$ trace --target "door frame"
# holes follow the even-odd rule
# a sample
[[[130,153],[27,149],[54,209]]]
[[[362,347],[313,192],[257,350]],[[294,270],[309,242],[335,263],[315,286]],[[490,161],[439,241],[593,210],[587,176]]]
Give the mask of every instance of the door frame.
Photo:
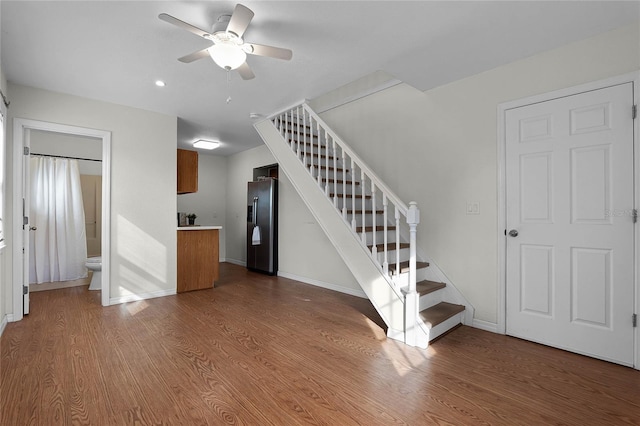
[[[23,245],[22,202],[25,192],[23,185],[23,150],[28,131],[33,130],[47,131],[102,139],[102,219],[101,228],[103,236],[101,246],[102,255],[101,300],[102,306],[108,306],[110,299],[110,259],[111,235],[110,231],[111,221],[110,190],[111,132],[108,131],[20,118],[13,118],[13,229],[12,239],[13,263],[12,268],[13,286],[13,322],[23,319],[23,299],[22,288],[24,280],[24,273],[22,249]]]
[[[506,112],[511,109],[543,102],[631,82],[633,83],[633,99],[634,105],[638,105],[640,86],[640,72],[634,72],[567,88],[553,91],[499,104],[497,108],[497,150],[498,208],[497,213],[498,283],[497,324],[496,331],[501,334],[506,334],[506,312],[507,308],[506,293],[506,247],[507,241],[505,233],[507,228],[506,215]],[[640,117],[636,117],[633,123],[634,171],[634,200],[635,208],[639,208],[640,194]],[[634,237],[635,262],[634,267],[634,312],[640,316],[640,287],[638,278],[640,269],[640,263],[638,257],[640,246],[640,224],[635,226]],[[634,329],[634,368],[640,370],[640,325]]]

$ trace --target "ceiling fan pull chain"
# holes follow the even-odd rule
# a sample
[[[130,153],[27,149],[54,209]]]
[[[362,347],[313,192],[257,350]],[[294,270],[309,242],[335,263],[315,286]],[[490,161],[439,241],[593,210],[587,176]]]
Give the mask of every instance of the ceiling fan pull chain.
[[[227,97],[226,102],[228,105],[231,101],[231,78],[230,69],[227,69],[227,77],[228,95],[228,99]]]

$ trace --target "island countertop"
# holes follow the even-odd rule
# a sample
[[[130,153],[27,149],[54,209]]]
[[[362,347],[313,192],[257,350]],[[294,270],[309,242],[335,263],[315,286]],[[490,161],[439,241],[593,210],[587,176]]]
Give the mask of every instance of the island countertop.
[[[222,226],[205,226],[193,225],[195,226],[191,226],[177,227],[178,232],[179,231],[188,231],[207,230],[218,230],[222,229]]]

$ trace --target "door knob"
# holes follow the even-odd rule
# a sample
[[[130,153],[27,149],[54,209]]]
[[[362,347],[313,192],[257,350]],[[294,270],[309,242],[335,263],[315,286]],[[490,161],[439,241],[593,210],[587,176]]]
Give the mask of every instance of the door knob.
[[[37,228],[36,226],[30,226],[29,229],[30,231],[34,231],[38,229]]]
[[[518,235],[518,231],[514,229],[513,229],[509,231],[509,236],[513,237],[517,237]]]

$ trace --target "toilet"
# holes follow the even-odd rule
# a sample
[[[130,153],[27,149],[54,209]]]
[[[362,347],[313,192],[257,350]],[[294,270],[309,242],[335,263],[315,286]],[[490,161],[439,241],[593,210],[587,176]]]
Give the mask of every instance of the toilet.
[[[101,290],[101,269],[102,265],[101,256],[96,256],[98,257],[93,257],[87,258],[86,263],[86,267],[93,272],[91,280],[89,287],[89,290]]]

